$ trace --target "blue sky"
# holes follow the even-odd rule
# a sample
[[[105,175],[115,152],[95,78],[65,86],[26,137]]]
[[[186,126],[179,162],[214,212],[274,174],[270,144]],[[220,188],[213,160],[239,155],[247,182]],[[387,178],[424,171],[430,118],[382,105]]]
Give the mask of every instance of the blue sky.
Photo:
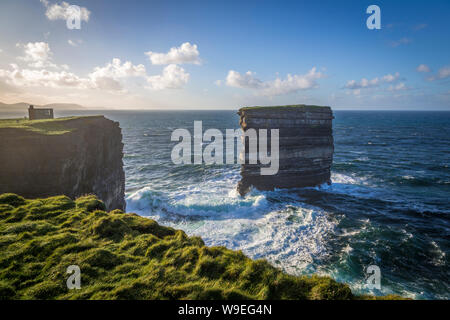
[[[125,108],[234,109],[246,105],[266,105],[299,103],[329,105],[337,109],[397,109],[450,110],[450,1],[169,1],[92,1],[70,0],[65,3],[51,0],[2,0],[0,7],[0,101],[11,103],[22,101],[38,104],[61,102],[79,103],[91,107]],[[67,28],[64,14],[68,5],[78,5],[83,13],[80,30]],[[368,30],[366,8],[373,3],[381,8],[381,30]]]

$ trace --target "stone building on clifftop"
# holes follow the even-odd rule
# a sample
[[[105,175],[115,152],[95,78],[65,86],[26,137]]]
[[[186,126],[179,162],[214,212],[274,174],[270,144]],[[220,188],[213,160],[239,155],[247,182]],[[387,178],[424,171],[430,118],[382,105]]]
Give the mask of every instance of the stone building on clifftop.
[[[40,108],[38,109],[33,107],[35,106],[31,105],[30,105],[28,110],[29,116],[29,120],[49,119],[53,119],[54,117],[53,109],[49,108]]]

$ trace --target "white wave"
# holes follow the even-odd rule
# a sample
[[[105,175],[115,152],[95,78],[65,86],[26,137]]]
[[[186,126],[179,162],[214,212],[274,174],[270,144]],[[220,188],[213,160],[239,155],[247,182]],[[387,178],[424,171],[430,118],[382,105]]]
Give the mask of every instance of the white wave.
[[[363,185],[367,185],[368,183],[367,178],[363,177],[358,177],[354,175],[346,175],[338,173],[332,172],[332,176],[331,179],[333,183],[346,184]]]
[[[144,188],[132,194],[127,197],[127,207],[128,211],[150,217],[165,225],[181,229],[191,235],[201,236],[207,245],[214,246],[224,246],[231,249],[241,250],[251,258],[264,258],[279,267],[291,273],[298,274],[313,264],[314,259],[327,255],[326,237],[334,232],[336,221],[332,219],[321,209],[301,203],[294,195],[286,196],[284,190],[265,192],[254,190],[244,198],[239,196],[236,191],[236,185],[240,176],[233,173],[227,173],[205,182],[165,193],[155,192],[149,187]],[[291,199],[291,201],[269,201],[268,198],[284,200]]]
[[[240,178],[239,173],[235,171],[218,171],[214,177],[202,182],[162,193],[154,191],[151,187],[144,188],[128,196],[127,201],[128,210],[154,219],[165,225],[181,229],[191,235],[201,236],[207,245],[219,245],[232,249],[241,250],[251,258],[263,258],[290,273],[297,274],[321,271],[314,269],[318,266],[314,261],[328,256],[327,238],[336,233],[337,221],[321,209],[301,202],[301,198],[294,193],[287,193],[285,189],[266,192],[253,190],[245,197],[240,197],[236,191],[236,185]],[[358,177],[332,173],[332,186],[325,184],[316,188],[326,192],[331,192],[370,195],[371,189],[364,186],[366,179]]]
[[[339,218],[330,216],[326,211],[304,203],[295,193],[278,190],[267,192],[253,190],[245,197],[240,197],[236,191],[236,185],[240,177],[236,171],[217,171],[213,176],[200,183],[180,187],[174,190],[159,192],[150,187],[143,188],[127,196],[127,210],[152,218],[165,225],[184,230],[189,235],[201,236],[207,246],[223,246],[235,250],[241,250],[249,257],[255,259],[262,258],[291,274],[311,274],[328,275],[339,281],[348,283],[356,294],[366,293],[379,295],[394,293],[389,286],[383,286],[380,291],[368,290],[364,279],[354,278],[341,269],[350,255],[354,254],[351,244],[347,243],[339,252],[341,263],[330,271],[328,263],[323,265],[317,262],[337,253],[329,252],[328,239],[338,237],[343,239],[356,236],[371,224],[367,218],[362,225],[356,229],[338,229]],[[331,187],[325,184],[316,188],[323,191],[349,194],[368,197],[375,196],[376,190],[369,186],[366,178],[356,176],[333,173]],[[440,265],[445,259],[445,253],[435,244],[437,254],[436,265]],[[402,295],[414,298],[420,297],[421,293],[414,293],[402,288]],[[405,238],[410,238],[410,234],[405,233]],[[373,260],[377,258],[374,251]]]
[[[446,254],[439,246],[435,241],[431,241],[431,246],[432,244],[433,248],[432,250],[435,256],[432,261],[434,265],[439,266],[445,266],[446,262]]]
[[[172,214],[185,217],[202,216],[212,218],[236,218],[257,213],[263,211],[267,205],[267,200],[263,194],[255,191],[251,193],[244,198],[240,197],[236,191],[237,180],[235,176],[230,175],[210,180],[197,185],[190,185],[181,187],[176,190],[168,191],[164,193],[154,191],[151,187],[145,187],[132,194],[127,197],[127,207],[129,211],[133,211],[146,216],[153,216],[159,218],[168,218],[167,215]]]
[[[314,189],[318,190],[331,193],[345,194],[367,199],[372,198],[381,197],[380,191],[374,186],[370,183],[368,177],[361,177],[354,175],[346,175],[338,173],[332,172],[331,177],[332,182],[331,185],[323,184]]]

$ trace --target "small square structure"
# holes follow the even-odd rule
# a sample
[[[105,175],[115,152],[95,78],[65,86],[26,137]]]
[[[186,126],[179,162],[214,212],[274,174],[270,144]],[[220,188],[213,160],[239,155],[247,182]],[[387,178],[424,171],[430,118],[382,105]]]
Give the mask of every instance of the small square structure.
[[[28,110],[29,114],[29,120],[48,119],[52,119],[54,118],[53,109],[49,108],[41,108],[37,109],[32,105],[30,105]]]

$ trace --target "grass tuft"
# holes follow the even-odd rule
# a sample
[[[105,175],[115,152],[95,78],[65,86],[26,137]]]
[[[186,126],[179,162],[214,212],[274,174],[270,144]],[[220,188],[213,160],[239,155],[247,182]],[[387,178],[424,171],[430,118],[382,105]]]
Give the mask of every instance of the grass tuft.
[[[46,135],[59,135],[71,132],[74,129],[67,125],[70,121],[80,119],[89,119],[101,117],[102,116],[72,116],[70,117],[64,117],[52,119],[33,120],[29,120],[25,118],[7,119],[0,119],[0,130],[4,128],[11,129],[17,129],[34,132]]]
[[[0,194],[0,204],[14,206],[12,207],[17,207],[23,205],[25,202],[24,198],[15,194],[10,193]]]
[[[233,251],[223,247],[207,247],[199,237],[188,237],[183,231],[165,227],[150,219],[116,210],[106,213],[104,204],[94,196],[90,195],[73,200],[63,196],[28,200],[14,194],[2,194],[0,200],[0,299],[236,299],[374,299],[379,297],[366,296],[354,297],[346,284],[339,283],[328,277],[298,277],[286,274],[263,260],[251,260],[239,251]],[[69,276],[66,271],[69,265],[79,265],[81,272],[81,290],[69,290],[65,283]],[[394,299],[398,296],[389,296],[385,298]]]

